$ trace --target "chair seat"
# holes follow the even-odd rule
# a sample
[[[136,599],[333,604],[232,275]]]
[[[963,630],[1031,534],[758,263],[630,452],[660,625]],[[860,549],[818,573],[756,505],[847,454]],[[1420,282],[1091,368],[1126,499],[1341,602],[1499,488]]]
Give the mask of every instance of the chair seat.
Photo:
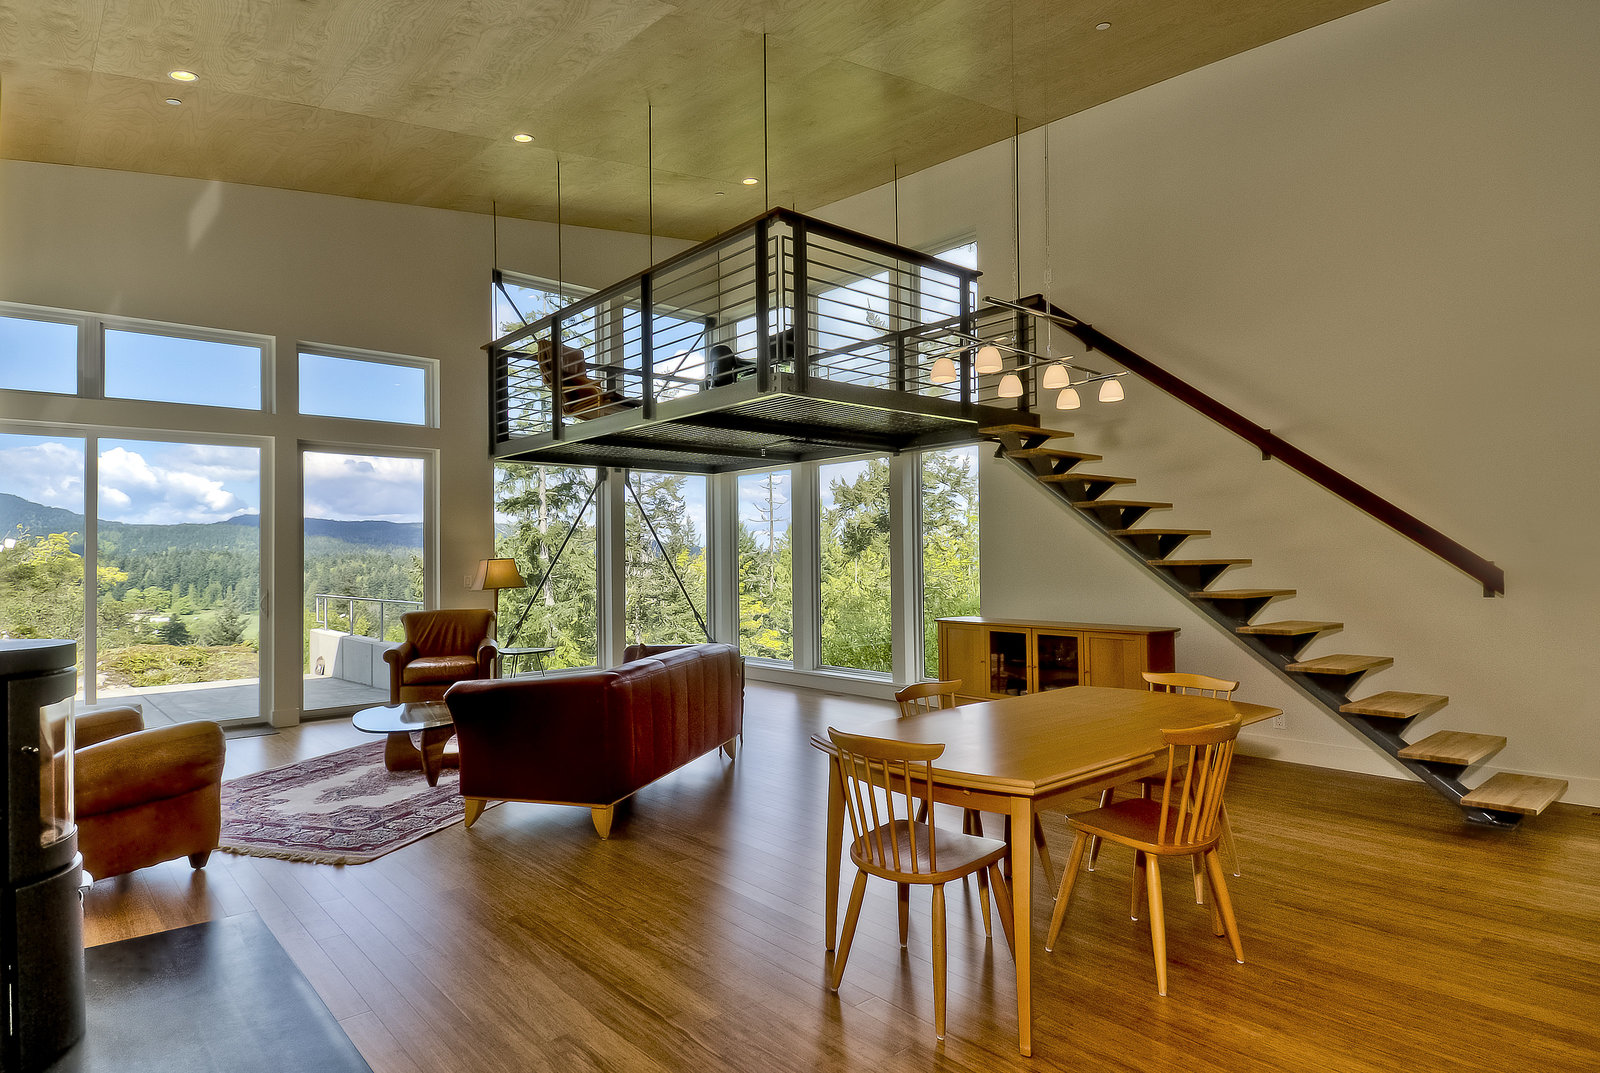
[[[1100,837],[1156,855],[1190,855],[1207,846],[1215,846],[1218,839],[1214,837],[1207,843],[1160,845],[1159,829],[1161,821],[1162,801],[1150,798],[1131,798],[1091,811],[1075,814],[1067,818],[1071,826],[1087,834]],[[1176,821],[1177,808],[1168,810],[1168,827]]]
[[[475,677],[478,665],[475,657],[471,655],[450,655],[446,656],[424,656],[413,659],[403,667],[402,683],[406,685],[458,680]]]
[[[900,868],[888,869],[874,863],[868,850],[858,842],[851,847],[851,860],[863,871],[901,883],[920,884],[941,884],[1003,859],[1010,850],[1006,841],[952,831],[942,827],[937,828],[938,871],[933,870],[928,853],[927,823],[896,820],[894,824],[895,853],[889,855],[891,860],[899,859]],[[863,840],[876,844],[880,828],[875,828],[864,836]],[[912,868],[912,853],[915,853],[915,875]]]

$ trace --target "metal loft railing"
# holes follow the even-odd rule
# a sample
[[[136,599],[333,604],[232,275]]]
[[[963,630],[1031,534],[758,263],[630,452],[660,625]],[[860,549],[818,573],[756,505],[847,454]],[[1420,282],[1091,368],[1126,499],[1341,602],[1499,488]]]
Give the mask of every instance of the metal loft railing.
[[[1265,460],[1274,457],[1480,582],[1487,598],[1505,593],[1505,575],[1501,568],[1343,474],[1248,419],[1207,394],[1036,294],[1014,303],[1003,303],[1003,308],[1027,308],[1033,315],[1046,317],[1077,338],[1088,348],[1104,353],[1124,367],[1257,447]]]
[[[424,605],[419,601],[402,600],[339,594],[317,593],[313,596],[313,615],[318,628],[329,629],[356,635],[357,607],[367,608],[376,604],[376,634],[362,632],[362,636],[372,636],[379,640],[386,639],[387,626],[391,620],[390,606],[399,607],[404,611],[421,609]],[[398,621],[399,615],[395,614],[392,621]],[[369,622],[373,617],[368,611]]]
[[[896,392],[969,404],[995,399],[997,378],[972,373],[970,339],[1017,331],[1013,313],[976,309],[976,271],[780,208],[490,342],[492,448],[527,437],[562,438],[575,423],[632,411],[643,421],[654,421],[659,407],[738,383],[762,393],[783,389],[804,394],[814,381]],[[945,354],[958,361],[962,374],[952,383],[934,383],[930,376],[934,360]]]

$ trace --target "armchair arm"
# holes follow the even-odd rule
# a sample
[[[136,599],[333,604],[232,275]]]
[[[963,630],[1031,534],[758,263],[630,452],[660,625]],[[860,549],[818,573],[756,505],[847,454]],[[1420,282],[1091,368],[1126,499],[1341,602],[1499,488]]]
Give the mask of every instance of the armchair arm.
[[[495,677],[496,662],[498,658],[499,650],[496,642],[492,637],[481,640],[476,651],[476,659],[478,667],[478,678],[487,679]]]
[[[191,792],[221,782],[226,745],[221,728],[215,722],[197,722],[154,728],[106,741],[75,751],[75,803],[79,817],[98,815]]]
[[[143,730],[144,726],[141,712],[135,708],[123,706],[101,710],[85,712],[74,719],[74,740],[76,749],[82,749],[100,742]]]
[[[404,665],[417,657],[417,649],[414,643],[409,640],[401,643],[398,647],[384,651],[383,658],[390,666],[390,704],[400,703],[400,693],[402,685]]]

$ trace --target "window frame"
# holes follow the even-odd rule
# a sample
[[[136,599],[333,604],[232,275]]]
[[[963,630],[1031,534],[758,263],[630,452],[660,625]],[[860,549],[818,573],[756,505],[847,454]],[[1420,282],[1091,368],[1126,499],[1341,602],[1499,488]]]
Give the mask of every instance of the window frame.
[[[408,428],[438,429],[440,419],[440,401],[439,397],[440,363],[435,359],[299,340],[296,347],[296,388],[295,413],[304,418],[351,421]],[[308,356],[418,369],[424,373],[422,422],[313,413],[303,409],[303,382],[300,376],[301,361]]]

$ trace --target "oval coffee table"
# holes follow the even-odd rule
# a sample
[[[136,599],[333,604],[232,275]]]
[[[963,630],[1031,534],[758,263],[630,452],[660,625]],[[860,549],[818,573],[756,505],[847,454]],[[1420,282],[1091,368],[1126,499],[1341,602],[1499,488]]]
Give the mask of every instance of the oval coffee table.
[[[387,735],[384,762],[390,772],[422,770],[430,786],[436,786],[441,767],[457,765],[459,757],[443,753],[445,745],[455,732],[449,709],[443,701],[418,701],[366,708],[355,712],[351,720],[357,729],[369,733]],[[421,749],[413,743],[411,735],[415,731],[421,732]]]

